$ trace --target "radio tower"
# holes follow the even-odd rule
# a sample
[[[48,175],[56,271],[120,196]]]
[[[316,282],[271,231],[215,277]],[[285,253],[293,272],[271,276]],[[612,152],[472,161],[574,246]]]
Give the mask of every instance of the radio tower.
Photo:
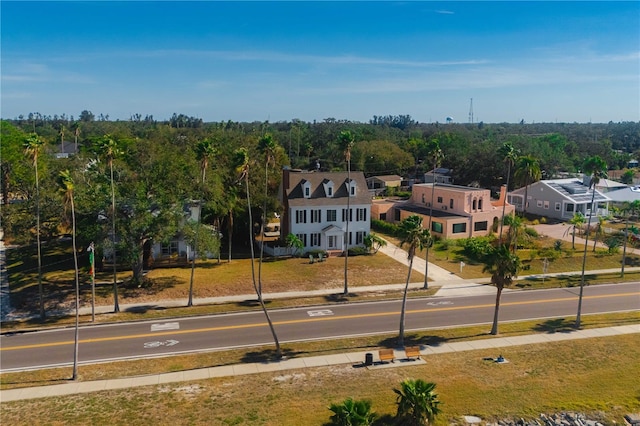
[[[470,101],[469,119],[469,123],[473,124],[474,122],[473,104],[473,98],[471,98]]]

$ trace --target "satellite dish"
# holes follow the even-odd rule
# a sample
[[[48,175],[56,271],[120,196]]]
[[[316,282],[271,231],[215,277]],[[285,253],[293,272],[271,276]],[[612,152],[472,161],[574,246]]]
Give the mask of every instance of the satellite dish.
[[[453,119],[451,116],[447,116],[446,118],[446,122],[449,123],[450,123],[454,120]]]

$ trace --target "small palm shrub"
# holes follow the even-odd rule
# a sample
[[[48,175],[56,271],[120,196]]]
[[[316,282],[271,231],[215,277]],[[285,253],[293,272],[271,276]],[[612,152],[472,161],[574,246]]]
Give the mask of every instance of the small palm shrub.
[[[377,415],[371,411],[371,402],[368,400],[354,400],[351,398],[347,398],[343,402],[338,404],[334,403],[330,405],[329,409],[334,413],[331,417],[330,425],[339,426],[367,426],[372,425],[375,420]]]
[[[397,396],[396,402],[398,406],[396,417],[397,425],[414,426],[426,425],[434,420],[440,412],[438,396],[434,391],[436,384],[431,382],[426,382],[421,379],[407,379],[400,383],[400,389],[393,389]]]

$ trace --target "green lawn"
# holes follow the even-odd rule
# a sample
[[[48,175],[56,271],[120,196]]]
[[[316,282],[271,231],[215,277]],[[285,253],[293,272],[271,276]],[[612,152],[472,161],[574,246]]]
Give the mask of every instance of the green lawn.
[[[420,378],[437,383],[437,391],[442,402],[442,414],[435,420],[438,425],[460,423],[462,415],[477,415],[488,421],[504,418],[535,418],[541,413],[552,413],[559,410],[585,412],[607,424],[622,423],[623,414],[640,411],[640,383],[640,347],[637,343],[637,334],[504,348],[499,351],[510,363],[500,365],[483,359],[498,355],[495,349],[427,356],[427,364],[394,368],[368,370],[347,365],[304,369],[119,390],[3,403],[1,415],[2,424],[119,424],[136,425],[159,424],[255,425],[321,425],[330,419],[329,405],[349,397],[372,400],[374,412],[388,419],[395,413],[395,395],[392,390],[405,378]],[[172,359],[175,368],[182,368],[181,359]]]

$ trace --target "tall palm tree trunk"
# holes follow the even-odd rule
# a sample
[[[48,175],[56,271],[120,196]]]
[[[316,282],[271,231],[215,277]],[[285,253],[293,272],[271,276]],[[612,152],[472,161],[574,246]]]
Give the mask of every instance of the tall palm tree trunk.
[[[117,273],[116,242],[116,219],[115,196],[115,190],[113,172],[113,161],[111,160],[109,161],[110,169],[111,190],[112,202],[112,241],[113,249],[112,255],[113,283],[114,307],[114,312],[116,313],[120,312],[118,297],[117,277]]]
[[[430,234],[432,230],[432,218],[434,198],[436,181],[435,171],[436,167],[436,163],[434,160],[434,164],[433,171],[434,169],[433,177],[433,181],[432,185],[430,206],[429,213],[429,220],[428,227]],[[428,289],[428,280],[429,258],[429,253],[431,242],[428,243],[426,248],[425,263],[424,285],[423,286],[424,289]]]
[[[76,230],[75,209],[73,197],[72,195],[70,201],[71,202],[72,220],[72,242],[74,258],[75,278],[75,321],[74,344],[74,358],[72,380],[77,380],[78,376],[78,363],[79,341],[79,301],[80,297],[79,288],[79,274],[76,241]]]
[[[503,287],[499,286],[496,286],[497,289],[496,298],[492,328],[490,334],[492,335],[496,335],[498,334],[499,312],[501,296],[502,290],[503,292]]]
[[[264,237],[266,218],[267,199],[268,193],[268,158],[265,164],[265,179],[264,196],[262,216],[261,225],[261,235],[260,254],[258,272],[258,281],[259,297],[262,298],[262,267],[264,252]]]
[[[271,332],[273,337],[276,348],[276,359],[282,359],[282,353],[278,338],[273,324],[265,305],[261,292],[256,283],[255,268],[254,264],[255,260],[254,246],[253,223],[249,191],[248,172],[245,177],[245,180],[247,195],[248,210],[250,227],[250,241],[251,263],[252,279],[254,288],[257,294],[259,302],[267,320]]]
[[[509,185],[511,169],[511,163],[509,163],[508,166],[508,170],[506,183],[505,194],[505,199],[503,200],[502,215],[500,227],[499,242],[500,246],[502,243],[503,230],[505,214],[506,210],[507,196]]]
[[[36,227],[37,249],[38,277],[39,308],[41,320],[45,319],[44,296],[43,292],[42,273],[42,256],[41,251],[40,208],[39,183],[39,177],[37,163],[37,155],[34,162],[36,183]]]
[[[187,307],[193,306],[193,290],[194,280],[195,266],[198,247],[198,240],[200,229],[202,214],[202,199],[201,199],[199,203],[199,209],[198,220],[196,226],[194,243],[193,252],[193,258],[191,264],[190,283],[188,301]],[[203,166],[202,171],[202,196],[201,198],[204,198],[204,189],[206,173],[206,166]]]
[[[410,281],[413,264],[413,257],[411,257],[409,261],[409,265],[408,270],[403,296],[401,311],[399,330],[398,346],[404,346],[405,319],[406,307],[407,296],[409,283]]]
[[[189,307],[193,306],[193,288],[194,282],[195,264],[197,255],[198,245],[198,238],[200,229],[201,221],[201,211],[200,211],[197,222],[196,226],[194,242],[193,253],[193,257],[191,263],[190,282],[189,291],[188,302],[187,306]]]
[[[227,231],[228,239],[228,263],[230,263],[232,258],[232,246],[233,224],[233,211],[231,208],[228,213],[228,227]]]
[[[578,306],[575,327],[579,329],[581,326],[581,316],[582,304],[585,281],[585,271],[587,254],[588,244],[588,239],[590,231],[590,227],[591,219],[593,215],[593,205],[595,197],[595,186],[592,193],[591,208],[586,228],[584,248],[582,267],[581,276],[579,296]]]
[[[348,260],[349,248],[350,236],[349,232],[350,212],[351,183],[350,174],[351,170],[350,163],[350,154],[347,162],[348,168],[347,179],[348,183],[347,190],[347,202],[346,221],[345,244],[345,251],[344,274],[344,286],[343,295],[349,295],[348,286]]]

